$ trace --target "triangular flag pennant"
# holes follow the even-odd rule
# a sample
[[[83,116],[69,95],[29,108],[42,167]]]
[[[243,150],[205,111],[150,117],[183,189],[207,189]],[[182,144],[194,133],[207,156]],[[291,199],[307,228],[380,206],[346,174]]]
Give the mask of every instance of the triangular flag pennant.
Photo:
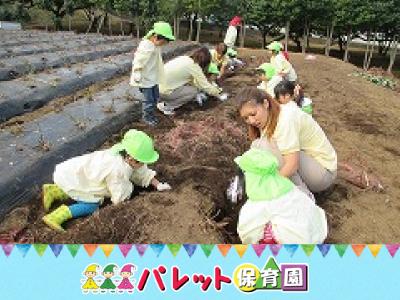
[[[148,247],[148,245],[144,244],[136,244],[135,247],[140,256],[143,256],[146,251]]]
[[[80,244],[68,244],[66,245],[72,257],[75,257],[81,246]]]
[[[16,244],[17,249],[21,252],[22,256],[25,257],[31,247],[31,244]]]
[[[369,244],[368,247],[371,253],[374,257],[376,257],[380,251],[382,247],[382,245],[380,244]]]
[[[192,256],[196,250],[197,249],[197,245],[195,244],[183,244],[183,246],[187,253],[189,257],[193,257]]]
[[[46,244],[34,244],[34,246],[33,244],[34,248],[38,254],[39,256],[43,256],[43,255],[46,250],[48,245]]]
[[[165,246],[164,244],[151,244],[150,246],[155,253],[156,253],[157,257],[160,255],[163,250]]]
[[[133,245],[131,244],[122,244],[118,245],[118,246],[120,250],[120,251],[125,258],[126,258],[128,254],[131,250]]]
[[[231,248],[232,245],[228,244],[218,244],[217,246],[221,254],[222,254],[225,258]]]
[[[305,254],[309,257],[311,255],[315,248],[315,245],[313,244],[302,244],[301,246]]]
[[[335,248],[338,253],[340,257],[344,257],[343,256],[345,253],[348,247],[348,244],[337,244],[336,243]]]
[[[323,257],[325,257],[329,251],[331,246],[330,244],[318,244],[317,246]]]
[[[103,244],[101,245],[100,246],[100,247],[103,251],[106,257],[110,257],[109,256],[113,250],[114,249],[114,245],[112,244]]]
[[[254,251],[259,258],[264,251],[267,245],[265,244],[253,244],[252,246],[254,250]]]
[[[11,253],[14,247],[14,245],[12,244],[3,244],[1,245],[6,256],[8,257]]]
[[[212,251],[215,246],[214,244],[201,244],[200,246],[207,258],[208,257],[209,257]]]
[[[282,247],[282,245],[280,244],[270,244],[269,247],[274,257],[276,257],[279,253]]]
[[[241,259],[247,250],[248,246],[249,245],[240,244],[237,244],[233,245],[233,246],[238,254]]]
[[[366,246],[365,244],[355,244],[351,245],[351,246],[353,250],[353,251],[357,256],[358,258],[362,253],[363,251]]]
[[[298,244],[285,244],[284,247],[290,255],[292,257],[295,253],[297,250],[299,246]]]
[[[63,248],[63,245],[61,244],[51,244],[49,245],[52,251],[56,258],[57,257],[58,257],[61,252]]]
[[[84,244],[83,246],[89,256],[92,257],[96,250],[98,246],[97,244]]]
[[[394,257],[400,246],[399,244],[387,244],[386,247],[388,250],[389,254],[393,257]]]
[[[167,246],[169,250],[174,257],[176,257],[176,256],[181,248],[183,246],[180,244],[168,244]]]

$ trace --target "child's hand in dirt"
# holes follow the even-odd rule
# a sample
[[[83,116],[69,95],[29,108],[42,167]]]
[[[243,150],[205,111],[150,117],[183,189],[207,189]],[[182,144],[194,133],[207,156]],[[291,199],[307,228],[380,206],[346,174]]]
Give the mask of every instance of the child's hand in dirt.
[[[172,189],[170,185],[167,183],[165,183],[159,182],[156,187],[157,191],[161,191],[159,192],[170,190]]]
[[[226,93],[222,93],[222,94],[218,96],[218,99],[221,101],[226,101],[228,98],[228,94]]]
[[[135,82],[140,82],[141,80],[141,73],[139,72],[134,72],[133,74],[133,78]]]

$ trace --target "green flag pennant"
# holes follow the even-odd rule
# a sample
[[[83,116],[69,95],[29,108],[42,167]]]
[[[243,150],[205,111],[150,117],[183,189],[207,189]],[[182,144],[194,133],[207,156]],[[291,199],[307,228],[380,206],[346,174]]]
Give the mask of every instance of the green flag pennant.
[[[70,253],[72,257],[75,257],[77,254],[81,246],[80,244],[67,244],[66,246]]]
[[[204,253],[206,257],[209,257],[212,251],[215,246],[214,244],[201,244],[200,246]]]
[[[48,246],[47,244],[34,244],[33,246],[37,253],[40,257],[43,256]]]
[[[302,244],[301,246],[305,254],[309,257],[311,255],[315,248],[315,245],[313,244]]]
[[[183,246],[180,244],[168,244],[167,246],[169,250],[174,257],[176,257],[176,256],[181,248]]]
[[[335,244],[334,246],[340,257],[343,257],[348,247],[348,244]]]

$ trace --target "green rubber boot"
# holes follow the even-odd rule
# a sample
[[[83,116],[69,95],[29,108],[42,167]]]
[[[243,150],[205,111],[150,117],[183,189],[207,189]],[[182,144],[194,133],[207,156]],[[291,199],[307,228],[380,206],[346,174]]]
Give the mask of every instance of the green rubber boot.
[[[51,206],[55,201],[62,200],[66,200],[70,198],[67,194],[62,191],[56,184],[44,184],[42,187],[42,200],[45,212],[49,211],[49,210]]]
[[[49,214],[45,215],[42,220],[50,227],[55,230],[62,232],[66,231],[62,228],[61,224],[68,220],[72,218],[72,215],[70,209],[65,205],[61,205],[61,206]]]

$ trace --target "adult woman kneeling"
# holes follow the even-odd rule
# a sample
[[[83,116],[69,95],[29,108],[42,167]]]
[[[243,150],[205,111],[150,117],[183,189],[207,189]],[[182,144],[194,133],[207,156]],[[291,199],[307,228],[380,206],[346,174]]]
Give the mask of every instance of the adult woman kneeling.
[[[222,93],[222,89],[210,83],[204,74],[208,72],[208,68],[211,61],[211,56],[209,50],[204,47],[197,50],[191,56],[180,56],[173,59],[166,63],[164,69],[164,79],[160,86],[161,102],[156,106],[165,114],[173,114],[175,109],[191,101],[195,101],[198,92],[202,91],[209,95],[217,97],[223,101],[227,99],[227,95]]]
[[[337,157],[336,152],[318,123],[309,115],[300,110],[294,102],[281,105],[273,99],[265,92],[254,87],[249,87],[241,90],[237,96],[239,103],[239,111],[240,115],[248,125],[249,129],[249,136],[252,141],[252,147],[264,149],[271,151],[278,159],[280,164],[280,174],[291,179],[296,185],[306,192],[320,192],[332,185],[336,177],[337,163]]]

